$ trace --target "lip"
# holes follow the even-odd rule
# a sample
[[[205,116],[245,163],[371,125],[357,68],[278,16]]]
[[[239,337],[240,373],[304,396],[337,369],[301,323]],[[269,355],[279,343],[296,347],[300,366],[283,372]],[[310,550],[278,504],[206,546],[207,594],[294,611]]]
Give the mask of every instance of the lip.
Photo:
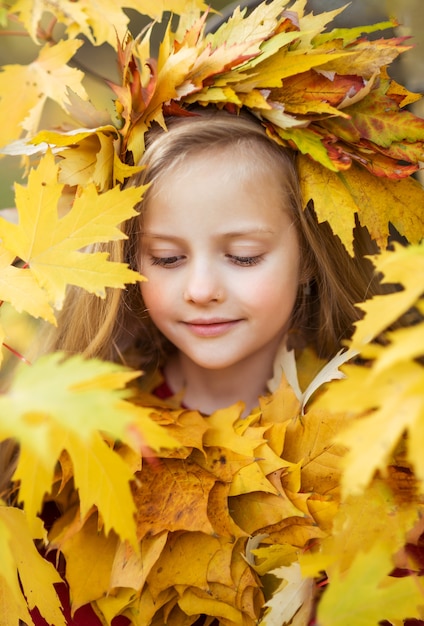
[[[209,319],[193,319],[183,323],[194,335],[201,337],[216,337],[224,334],[240,323],[241,319],[234,319],[211,318]]]

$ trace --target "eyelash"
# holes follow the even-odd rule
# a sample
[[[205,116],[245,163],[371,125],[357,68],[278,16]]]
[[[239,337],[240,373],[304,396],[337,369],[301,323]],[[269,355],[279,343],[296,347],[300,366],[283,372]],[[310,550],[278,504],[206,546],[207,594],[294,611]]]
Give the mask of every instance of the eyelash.
[[[263,259],[263,255],[252,256],[248,256],[244,257],[240,256],[227,254],[226,256],[230,261],[236,265],[243,267],[247,267],[254,266],[260,263]],[[156,257],[151,255],[150,259],[152,265],[157,266],[168,268],[176,266],[179,261],[184,258],[180,256],[160,257]]]
[[[263,260],[263,255],[251,256],[241,257],[243,256],[229,255],[228,253],[227,257],[235,264],[243,267],[247,267],[256,265]]]
[[[171,267],[175,265],[180,261],[182,257],[178,256],[162,257],[156,257],[151,255],[150,260],[151,258],[151,264],[155,266],[167,267]]]

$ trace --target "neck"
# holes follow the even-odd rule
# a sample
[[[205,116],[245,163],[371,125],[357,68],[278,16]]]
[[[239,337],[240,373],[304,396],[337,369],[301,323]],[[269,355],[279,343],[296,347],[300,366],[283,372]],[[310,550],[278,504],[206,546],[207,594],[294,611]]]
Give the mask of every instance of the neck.
[[[250,361],[242,362],[224,369],[217,370],[200,367],[194,363],[182,353],[177,353],[169,360],[165,369],[166,379],[172,391],[176,393],[183,391],[183,404],[189,408],[199,410],[203,413],[208,414],[231,405],[239,401],[243,401],[246,407],[243,415],[247,415],[250,411],[258,405],[259,397],[267,392],[266,383],[272,375],[272,364],[263,363],[261,359],[256,359],[254,363]]]

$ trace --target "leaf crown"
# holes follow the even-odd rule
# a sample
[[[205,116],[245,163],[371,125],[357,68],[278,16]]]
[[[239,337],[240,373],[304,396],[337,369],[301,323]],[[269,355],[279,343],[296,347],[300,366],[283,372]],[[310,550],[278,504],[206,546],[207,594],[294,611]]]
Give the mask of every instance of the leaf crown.
[[[101,192],[120,184],[139,169],[137,165],[144,151],[146,131],[155,123],[166,129],[168,115],[188,115],[191,106],[212,106],[237,113],[245,109],[257,117],[273,140],[301,154],[299,165],[305,202],[313,197],[319,220],[327,219],[350,252],[355,212],[379,245],[384,245],[388,235],[388,222],[393,223],[410,241],[417,241],[415,225],[420,218],[417,211],[423,200],[422,189],[409,178],[416,172],[423,157],[424,121],[405,108],[420,98],[391,78],[386,69],[399,54],[410,48],[405,37],[370,39],[365,35],[397,26],[394,19],[364,27],[331,30],[327,27],[343,9],[317,14],[305,13],[305,0],[274,0],[259,4],[252,12],[239,8],[213,32],[207,32],[207,11],[192,9],[176,22],[170,19],[154,59],[151,27],[135,38],[127,34],[117,45],[120,84],[108,83],[115,96],[115,119],[107,120],[78,94],[68,91],[66,108],[76,122],[102,122],[89,128],[78,128],[65,132],[45,130],[37,133],[29,141],[32,150],[50,145],[59,156],[62,181],[75,187],[93,182]],[[350,215],[348,228],[342,226],[343,218],[338,207],[328,210],[329,191]],[[389,198],[399,198],[399,191],[410,213],[409,228],[399,215],[398,203]],[[382,215],[381,224],[372,226],[374,214]],[[401,188],[395,185],[401,179],[408,180]]]

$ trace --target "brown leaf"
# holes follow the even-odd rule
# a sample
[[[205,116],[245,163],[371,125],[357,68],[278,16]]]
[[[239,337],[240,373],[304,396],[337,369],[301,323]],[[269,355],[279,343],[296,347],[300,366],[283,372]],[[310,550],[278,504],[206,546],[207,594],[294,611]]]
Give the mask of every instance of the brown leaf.
[[[208,501],[209,493],[217,479],[190,459],[166,459],[162,458],[159,467],[147,463],[136,476],[136,482],[133,487],[133,494],[137,511],[136,515],[137,535],[139,539],[165,530],[174,531],[178,530],[197,531],[208,533],[213,533],[213,529],[207,514]]]

